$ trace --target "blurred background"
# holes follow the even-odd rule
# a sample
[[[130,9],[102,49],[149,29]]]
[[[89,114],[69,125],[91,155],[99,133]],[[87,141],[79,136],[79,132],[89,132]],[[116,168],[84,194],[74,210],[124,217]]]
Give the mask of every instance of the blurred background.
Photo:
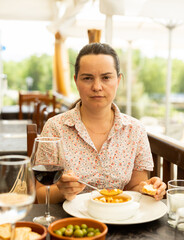
[[[8,112],[17,110],[18,104],[18,94],[20,90],[26,91],[53,92],[67,105],[71,104],[79,97],[73,80],[75,59],[79,51],[85,44],[96,41],[109,43],[115,48],[119,56],[124,77],[119,87],[117,96],[115,100],[121,111],[141,120],[150,132],[165,134],[184,143],[184,33],[183,16],[184,1],[180,0],[65,0],[20,0],[16,1],[10,0],[0,0],[0,106],[2,119],[8,118]]]

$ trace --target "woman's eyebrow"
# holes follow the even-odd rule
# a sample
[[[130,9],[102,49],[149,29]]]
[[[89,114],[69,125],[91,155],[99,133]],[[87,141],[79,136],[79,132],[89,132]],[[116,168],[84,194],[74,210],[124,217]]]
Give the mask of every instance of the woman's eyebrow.
[[[103,73],[100,75],[105,76],[103,75],[114,74],[111,72],[105,72],[107,73]]]
[[[94,76],[91,74],[87,73],[83,73],[79,76]]]

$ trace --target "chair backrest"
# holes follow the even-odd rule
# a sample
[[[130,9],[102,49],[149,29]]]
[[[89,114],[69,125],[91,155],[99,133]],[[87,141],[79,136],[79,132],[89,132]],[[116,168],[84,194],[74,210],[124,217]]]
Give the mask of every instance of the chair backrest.
[[[27,127],[27,156],[31,157],[29,156],[31,156],[34,143],[35,138],[37,137],[37,125],[35,124],[28,124]],[[34,203],[36,203],[34,204],[38,203],[37,198],[36,198]]]
[[[47,108],[48,106],[44,104],[46,103],[40,103],[42,102],[38,101],[36,102],[35,103],[34,111],[33,115],[32,122],[36,124],[37,126],[37,130],[38,134],[40,134],[42,130],[44,124],[43,121],[43,113]],[[55,110],[54,111],[55,113]]]
[[[22,93],[20,90],[19,95],[19,119],[23,119],[23,109],[22,111],[23,105],[25,105],[29,106],[30,109],[31,105],[34,105],[35,102],[38,102],[43,103],[47,105],[52,105],[53,111],[55,110],[56,106],[56,97],[55,95],[49,96],[49,94],[48,93],[44,94],[36,92],[34,92]]]
[[[55,111],[49,112],[47,108],[47,107],[44,106],[42,112],[40,116],[39,126],[35,123],[33,123],[27,124],[27,155],[30,156],[31,156],[32,151],[34,142],[34,140],[41,132],[45,123],[49,118],[54,116],[56,113]]]
[[[56,111],[50,111],[46,105],[45,108],[44,106],[40,114],[40,122],[39,126],[38,133],[42,133],[41,132],[46,121],[50,118],[56,115],[57,114]]]
[[[30,156],[31,156],[32,151],[35,138],[37,137],[37,125],[35,124],[28,124],[27,127],[27,155]]]

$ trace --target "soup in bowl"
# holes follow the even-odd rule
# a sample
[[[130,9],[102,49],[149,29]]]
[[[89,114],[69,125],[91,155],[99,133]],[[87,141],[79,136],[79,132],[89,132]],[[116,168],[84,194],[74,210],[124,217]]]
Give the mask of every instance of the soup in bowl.
[[[126,193],[126,191],[116,196],[105,196],[101,195],[98,191],[93,191],[90,196],[90,199],[87,200],[86,205],[88,213],[93,217],[97,219],[110,220],[123,220],[127,219],[131,217],[136,213],[139,208],[140,204],[139,202],[135,201],[134,196],[130,192]]]

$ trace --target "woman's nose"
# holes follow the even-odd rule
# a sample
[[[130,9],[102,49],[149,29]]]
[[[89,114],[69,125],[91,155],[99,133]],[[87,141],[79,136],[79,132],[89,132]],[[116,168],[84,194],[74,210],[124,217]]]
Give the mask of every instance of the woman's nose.
[[[94,91],[98,91],[102,90],[102,85],[100,80],[99,79],[95,79],[92,86],[92,90]]]

